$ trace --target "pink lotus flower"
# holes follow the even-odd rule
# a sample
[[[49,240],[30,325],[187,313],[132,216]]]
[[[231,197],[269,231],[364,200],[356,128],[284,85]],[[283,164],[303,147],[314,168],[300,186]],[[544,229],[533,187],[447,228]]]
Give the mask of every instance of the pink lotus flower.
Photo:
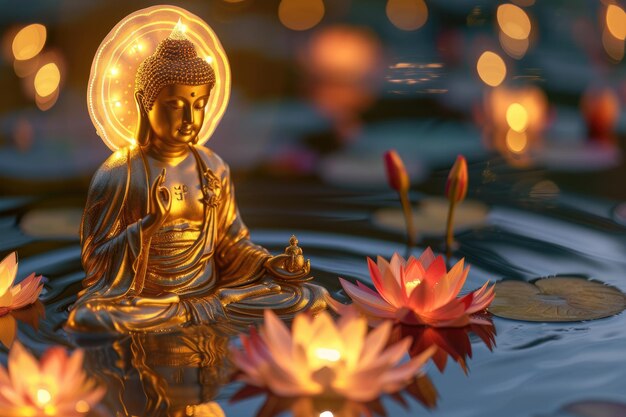
[[[52,347],[45,352],[39,363],[19,342],[15,342],[9,353],[7,371],[0,365],[0,416],[31,416],[35,417],[52,416],[74,417],[86,415],[103,396],[105,392],[104,388],[98,387],[93,379],[88,379],[82,368],[83,358],[83,350],[76,350],[70,355],[61,347]]]
[[[462,289],[470,268],[464,268],[464,260],[459,261],[448,273],[442,256],[435,257],[431,249],[427,248],[417,260],[411,256],[407,262],[399,254],[394,254],[390,263],[378,256],[378,265],[368,258],[369,270],[377,292],[359,282],[355,285],[340,278],[343,288],[353,301],[353,305],[373,322],[389,319],[412,325],[425,325],[437,327],[461,327],[471,323],[486,324],[485,320],[472,314],[485,310],[494,298],[494,286],[488,288],[488,281],[479,289],[459,298],[456,297]],[[347,306],[329,298],[329,305],[341,315],[349,310]]]
[[[15,251],[4,259],[0,264],[0,317],[13,310],[17,310],[33,303],[37,300],[42,290],[43,286],[41,282],[42,277],[32,274],[21,282],[13,286],[17,271],[17,257]]]
[[[407,338],[385,349],[392,327],[392,322],[387,322],[368,333],[367,321],[355,313],[342,316],[336,325],[327,311],[313,317],[305,313],[296,315],[290,332],[284,323],[268,309],[265,313],[265,323],[258,334],[253,328],[249,336],[240,335],[243,351],[233,348],[233,361],[241,371],[238,378],[250,385],[267,389],[280,397],[311,396],[324,396],[344,398],[360,402],[373,400],[383,393],[397,392],[406,386],[421,369],[435,350],[428,350],[404,363],[398,364],[406,353],[411,341]]]

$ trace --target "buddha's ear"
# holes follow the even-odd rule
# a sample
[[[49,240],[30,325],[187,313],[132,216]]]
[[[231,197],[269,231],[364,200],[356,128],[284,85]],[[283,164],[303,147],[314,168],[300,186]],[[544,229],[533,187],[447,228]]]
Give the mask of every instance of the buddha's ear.
[[[138,122],[136,135],[136,139],[140,146],[146,146],[149,142],[151,129],[148,117],[148,113],[145,108],[144,103],[144,96],[142,91],[135,91],[135,98],[137,106],[139,113],[139,118]]]
[[[147,112],[144,105],[144,95],[142,91],[135,91],[134,96],[135,96],[135,100],[141,117],[145,117],[147,116]]]

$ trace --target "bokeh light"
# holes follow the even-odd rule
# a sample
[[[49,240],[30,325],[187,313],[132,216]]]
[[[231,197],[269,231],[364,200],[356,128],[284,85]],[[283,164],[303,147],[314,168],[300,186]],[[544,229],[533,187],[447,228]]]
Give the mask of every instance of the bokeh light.
[[[507,35],[501,30],[499,33],[499,38],[500,44],[505,53],[511,57],[516,59],[520,59],[524,57],[529,48],[530,44],[529,38],[521,39],[522,40],[512,38]]]
[[[60,90],[59,88],[55,89],[50,95],[43,97],[36,93],[35,96],[35,103],[40,110],[44,111],[48,110],[54,106],[57,101],[59,96]]]
[[[477,72],[484,83],[490,86],[495,87],[502,83],[506,76],[506,66],[502,58],[497,54],[490,51],[485,51],[479,58],[477,62]]]
[[[54,63],[49,63],[42,66],[36,73],[34,80],[35,91],[39,96],[44,97],[50,96],[58,88],[61,78],[61,74],[58,66]]]
[[[531,23],[529,18],[525,11],[519,7],[512,4],[501,4],[497,10],[497,20],[501,30],[508,36],[513,39],[521,40],[526,39],[529,37],[531,30]]]
[[[13,68],[16,75],[20,78],[25,78],[33,75],[39,68],[39,62],[42,61],[41,54],[33,59],[27,60],[13,60]]]
[[[90,407],[88,403],[87,402],[83,400],[79,400],[76,404],[75,407],[76,412],[86,414],[84,413],[88,413],[90,411]]]
[[[506,118],[507,122],[511,129],[517,132],[523,132],[527,129],[528,125],[528,113],[525,108],[521,104],[517,103],[512,103],[507,109],[506,114]]]
[[[388,0],[386,7],[386,13],[390,21],[398,28],[407,31],[417,30],[425,24],[428,18],[428,9],[425,2],[422,0]]]
[[[625,48],[624,41],[616,38],[612,35],[608,29],[604,29],[602,36],[602,43],[606,53],[612,60],[616,62],[620,62],[624,58],[625,52]]]
[[[602,88],[590,87],[583,93],[580,103],[580,109],[586,124],[589,138],[598,141],[612,141],[615,133],[615,129],[621,112],[620,107],[619,97],[613,89],[606,87]]]
[[[301,56],[302,67],[307,74],[306,88],[314,105],[331,120],[340,137],[346,138],[351,135],[360,124],[358,115],[367,109],[374,102],[378,89],[382,83],[382,47],[379,39],[374,33],[362,28],[341,25],[325,27],[311,36],[308,47]]]
[[[622,41],[626,39],[626,12],[622,8],[615,4],[610,4],[607,9],[606,14],[606,26],[611,35],[618,39]]]
[[[49,391],[45,389],[42,388],[37,390],[36,395],[36,401],[39,406],[43,406],[47,404],[51,401],[52,397]]]
[[[34,129],[32,123],[25,117],[21,117],[15,124],[12,134],[14,144],[17,149],[23,152],[28,151],[32,147],[34,136]]]
[[[31,24],[21,29],[14,38],[12,44],[12,52],[15,59],[23,61],[31,59],[38,55],[44,47],[46,40],[46,35],[47,35],[45,26],[38,24]]]
[[[509,129],[506,135],[506,144],[508,149],[512,152],[518,154],[523,153],[526,149],[528,144],[528,140],[526,132],[518,132],[512,129]]]
[[[290,29],[300,31],[311,29],[321,21],[324,16],[325,10],[323,0],[281,0],[278,9],[278,17],[283,25]]]

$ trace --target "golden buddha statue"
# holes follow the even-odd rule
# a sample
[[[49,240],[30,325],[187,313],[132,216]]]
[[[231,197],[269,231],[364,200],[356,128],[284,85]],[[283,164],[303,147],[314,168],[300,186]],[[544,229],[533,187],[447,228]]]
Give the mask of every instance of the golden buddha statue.
[[[263,309],[270,308],[285,318],[305,309],[317,310],[325,308],[324,288],[307,282],[310,269],[294,236],[286,254],[275,256],[249,240],[249,232],[239,214],[228,166],[211,150],[198,144],[198,135],[204,123],[205,108],[216,80],[212,65],[197,55],[194,44],[182,31],[175,29],[138,68],[135,84],[135,99],[140,113],[136,137],[137,145],[119,149],[97,171],[90,186],[81,227],[82,262],[86,272],[82,290],[70,313],[67,324],[68,330],[114,332],[164,330],[187,324],[213,323],[222,320],[244,321],[262,317]]]

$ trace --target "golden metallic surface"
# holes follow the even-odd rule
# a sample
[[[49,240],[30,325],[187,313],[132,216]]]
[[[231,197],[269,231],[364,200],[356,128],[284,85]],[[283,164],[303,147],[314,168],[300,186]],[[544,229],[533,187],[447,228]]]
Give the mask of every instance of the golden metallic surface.
[[[325,308],[323,288],[309,282],[310,262],[305,260],[294,235],[284,254],[275,256],[250,240],[248,231],[239,214],[227,164],[208,148],[198,145],[198,133],[202,131],[206,107],[213,83],[198,85],[181,84],[176,80],[161,88],[150,107],[143,91],[137,91],[135,97],[140,117],[136,137],[138,145],[120,149],[105,161],[93,177],[81,225],[82,262],[86,272],[82,290],[69,315],[67,329],[76,332],[143,332],[172,329],[182,325],[214,323],[220,321],[249,322],[262,317],[263,309],[271,309],[286,319],[305,309],[316,311]],[[164,59],[157,66],[186,67],[185,60],[195,60],[193,54],[175,54],[176,60]]]
[[[193,326],[171,333],[137,333],[98,347],[89,347],[85,349],[85,366],[87,373],[101,381],[108,388],[104,402],[120,416],[205,416],[217,417],[224,416],[224,412],[214,400],[222,385],[227,382],[232,372],[229,357],[228,344],[236,329],[224,326]]]

